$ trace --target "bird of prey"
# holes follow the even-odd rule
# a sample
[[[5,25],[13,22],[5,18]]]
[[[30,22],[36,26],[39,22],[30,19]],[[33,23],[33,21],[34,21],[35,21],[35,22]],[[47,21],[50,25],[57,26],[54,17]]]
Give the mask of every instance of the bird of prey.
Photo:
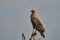
[[[37,16],[36,17],[36,13],[35,10],[31,10],[32,13],[30,17],[31,18],[31,22],[33,27],[33,31],[35,29],[36,30],[40,33],[43,38],[45,38],[44,31],[45,33],[45,29],[42,24],[39,20]]]

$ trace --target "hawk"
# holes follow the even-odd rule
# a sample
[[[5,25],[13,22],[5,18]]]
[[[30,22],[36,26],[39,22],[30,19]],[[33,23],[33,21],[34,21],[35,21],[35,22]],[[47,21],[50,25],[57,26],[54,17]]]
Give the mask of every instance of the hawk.
[[[35,10],[31,10],[32,14],[30,15],[31,21],[33,27],[33,31],[35,29],[36,30],[40,33],[43,38],[45,38],[44,31],[45,33],[45,29],[42,24],[39,20],[36,14]]]

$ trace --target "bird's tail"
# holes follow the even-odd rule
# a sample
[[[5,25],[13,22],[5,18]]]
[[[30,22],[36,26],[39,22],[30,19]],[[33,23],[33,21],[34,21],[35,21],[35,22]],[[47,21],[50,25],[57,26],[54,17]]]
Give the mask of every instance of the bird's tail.
[[[40,32],[41,36],[44,38],[45,38],[45,34]]]
[[[36,30],[40,33],[43,38],[45,38],[45,34],[44,33],[40,28],[36,28]]]

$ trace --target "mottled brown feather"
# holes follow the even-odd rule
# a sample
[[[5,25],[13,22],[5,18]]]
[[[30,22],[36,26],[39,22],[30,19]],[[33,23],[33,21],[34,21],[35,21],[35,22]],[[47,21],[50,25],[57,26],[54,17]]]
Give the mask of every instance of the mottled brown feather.
[[[42,24],[39,20],[37,16],[36,15],[35,9],[34,11],[33,9],[31,16],[30,15],[32,26],[33,24],[33,28],[37,30],[39,33],[40,31],[41,37],[42,35],[44,39],[45,38],[44,31],[45,33],[45,29]]]

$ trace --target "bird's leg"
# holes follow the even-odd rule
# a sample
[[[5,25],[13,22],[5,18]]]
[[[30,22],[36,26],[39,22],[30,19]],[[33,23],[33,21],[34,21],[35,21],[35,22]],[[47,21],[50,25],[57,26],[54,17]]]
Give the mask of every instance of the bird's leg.
[[[35,29],[35,36],[37,34],[36,31],[36,26]]]
[[[36,34],[36,28],[33,28],[33,32],[32,32],[35,36]]]
[[[33,27],[33,31],[34,33],[34,29]]]
[[[33,33],[35,28],[33,25]]]

